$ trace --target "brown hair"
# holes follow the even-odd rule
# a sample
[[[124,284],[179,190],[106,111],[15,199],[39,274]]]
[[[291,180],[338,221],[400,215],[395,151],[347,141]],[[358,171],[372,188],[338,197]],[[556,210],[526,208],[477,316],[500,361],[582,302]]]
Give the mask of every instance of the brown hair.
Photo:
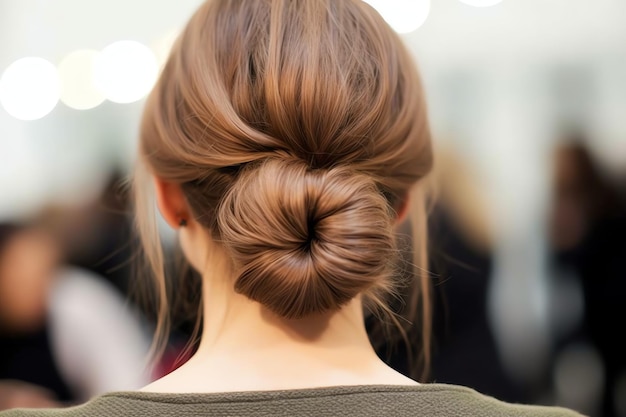
[[[197,10],[174,46],[158,82],[146,104],[142,124],[135,186],[138,224],[147,258],[157,277],[159,300],[158,336],[167,335],[169,304],[162,255],[154,221],[154,204],[145,196],[147,172],[181,185],[194,216],[230,254],[238,275],[233,288],[287,319],[335,310],[359,294],[381,306],[392,288],[393,266],[397,251],[394,232],[397,211],[404,205],[411,189],[430,171],[433,158],[423,94],[414,62],[397,35],[373,8],[360,0],[208,0]],[[429,342],[430,322],[426,261],[424,197],[412,192],[412,205],[416,275],[408,290],[414,300],[403,312],[412,320],[421,315],[424,344]],[[415,298],[422,294],[421,312]]]

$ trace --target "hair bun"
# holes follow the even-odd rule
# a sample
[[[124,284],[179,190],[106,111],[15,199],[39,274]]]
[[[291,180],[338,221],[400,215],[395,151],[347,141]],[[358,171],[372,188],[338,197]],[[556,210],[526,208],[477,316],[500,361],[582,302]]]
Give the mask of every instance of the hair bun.
[[[313,170],[300,161],[271,159],[243,170],[240,177],[224,199],[218,214],[219,231],[226,247],[232,252],[239,274],[235,284],[236,291],[264,305],[278,315],[288,318],[300,318],[308,315],[337,309],[363,291],[386,285],[395,246],[393,234],[393,217],[387,202],[371,178],[344,168]]]

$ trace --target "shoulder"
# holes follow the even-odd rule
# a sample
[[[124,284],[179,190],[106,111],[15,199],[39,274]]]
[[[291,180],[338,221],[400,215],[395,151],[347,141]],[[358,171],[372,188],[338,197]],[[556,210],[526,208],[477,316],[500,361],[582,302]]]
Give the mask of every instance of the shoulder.
[[[328,405],[332,405],[337,409],[342,409],[343,415],[376,416],[418,416],[441,417],[453,416],[462,417],[503,417],[583,417],[583,415],[573,410],[561,407],[518,404],[504,402],[466,387],[448,384],[424,384],[416,386],[381,386],[349,387],[328,390],[329,398],[318,397],[309,403],[317,409],[322,409]]]
[[[102,396],[80,405],[61,408],[17,408],[4,411],[0,411],[0,417],[106,417],[117,415],[126,415],[124,405],[117,402],[113,399]]]
[[[573,410],[555,406],[544,406],[510,403],[485,395],[466,387],[444,384],[423,384],[420,390],[416,390],[415,397],[428,396],[427,402],[432,402],[434,415],[483,416],[538,417],[583,417],[583,415]],[[416,398],[419,403],[425,400]]]

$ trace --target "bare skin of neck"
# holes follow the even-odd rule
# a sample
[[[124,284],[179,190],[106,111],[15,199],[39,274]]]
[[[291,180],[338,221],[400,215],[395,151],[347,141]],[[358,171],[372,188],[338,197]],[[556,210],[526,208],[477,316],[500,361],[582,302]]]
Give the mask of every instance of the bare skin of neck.
[[[287,320],[276,316],[259,304],[235,292],[233,288],[234,277],[225,256],[213,256],[209,267],[204,268],[203,287],[204,318],[202,335],[199,347],[194,355],[178,369],[145,387],[141,391],[169,393],[196,393],[283,390],[349,385],[416,385],[417,383],[392,369],[379,359],[370,343],[365,329],[362,305],[360,299],[355,299],[339,311],[298,320]]]

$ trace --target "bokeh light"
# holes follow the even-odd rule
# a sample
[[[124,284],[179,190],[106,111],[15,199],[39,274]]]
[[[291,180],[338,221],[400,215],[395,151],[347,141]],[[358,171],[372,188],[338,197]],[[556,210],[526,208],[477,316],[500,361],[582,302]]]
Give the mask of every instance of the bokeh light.
[[[94,50],[78,50],[71,53],[64,58],[59,65],[58,69],[61,82],[61,101],[69,107],[79,110],[84,110],[93,108],[101,104],[105,99],[105,95],[95,86],[95,63],[99,52]]]
[[[461,2],[468,5],[476,7],[486,7],[493,6],[502,2],[502,0],[458,0]]]
[[[397,0],[393,1],[387,0],[363,0],[376,9],[380,14],[395,31],[402,34],[413,32],[423,25],[429,15],[431,2],[430,0]]]
[[[118,103],[130,103],[142,99],[152,88],[158,75],[158,64],[155,55],[150,48],[136,41],[119,41],[109,45],[97,56],[95,64],[95,84],[108,100]]]
[[[7,112],[14,117],[23,120],[35,120],[43,117],[53,110],[60,98],[60,83],[56,67],[45,59],[37,57],[28,57],[17,60],[5,70],[0,79],[0,102]]]

